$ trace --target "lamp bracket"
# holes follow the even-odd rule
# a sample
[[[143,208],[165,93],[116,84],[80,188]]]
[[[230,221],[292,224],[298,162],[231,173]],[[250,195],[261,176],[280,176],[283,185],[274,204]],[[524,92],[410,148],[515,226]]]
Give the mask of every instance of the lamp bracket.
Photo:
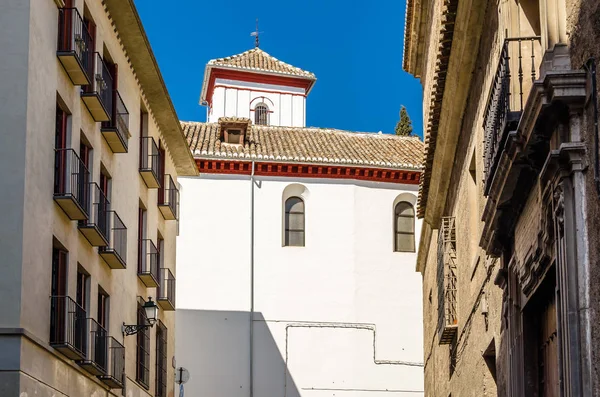
[[[123,334],[127,336],[136,334],[140,331],[151,328],[153,326],[150,324],[140,325],[134,324],[136,325],[127,325],[123,322],[122,330]]]

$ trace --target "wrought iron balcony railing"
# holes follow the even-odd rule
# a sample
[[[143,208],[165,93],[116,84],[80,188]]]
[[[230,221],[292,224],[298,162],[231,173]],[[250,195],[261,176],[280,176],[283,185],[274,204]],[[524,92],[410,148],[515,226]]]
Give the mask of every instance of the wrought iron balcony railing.
[[[76,360],[85,359],[87,352],[87,330],[86,321],[87,315],[85,310],[71,298],[67,296],[51,296],[51,302],[50,345],[69,358]]]
[[[161,186],[160,181],[161,170],[160,169],[160,151],[154,139],[149,136],[142,136],[140,143],[140,173],[145,183],[148,188],[157,188]]]
[[[438,332],[440,337],[439,344],[447,344],[451,343],[457,332],[458,325],[457,306],[457,285],[456,262],[456,242],[455,217],[443,217],[438,242],[438,317]]]
[[[86,166],[73,149],[55,149],[54,195],[54,199],[71,220],[84,220],[88,218],[89,214],[89,191],[90,173]]]
[[[122,220],[115,211],[108,211],[107,223],[108,239],[108,245],[99,248],[99,252],[101,256],[110,268],[115,269],[126,269],[127,245],[127,229]]]
[[[484,149],[484,160],[485,194],[487,195],[498,164],[499,158],[503,151],[509,132],[516,130],[526,101],[534,81],[536,80],[541,59],[541,48],[539,35],[532,37],[508,38],[503,43],[499,63],[493,81],[484,116],[484,132],[485,136]]]
[[[129,113],[118,91],[113,91],[113,105],[111,111],[111,119],[102,123],[101,130],[113,153],[127,153],[128,149],[128,140],[130,136],[129,127]]]
[[[97,377],[111,389],[124,389],[125,365],[125,347],[110,335],[107,339],[107,348],[108,348],[105,374]]]
[[[163,177],[163,182],[161,188],[159,188],[159,195],[158,206],[165,220],[177,220],[178,218],[179,190],[171,175],[165,174]]]
[[[94,47],[93,39],[82,17],[76,8],[61,8],[59,11],[59,31],[57,55],[66,72],[74,85],[86,85],[91,83],[92,79],[92,67]]]
[[[111,120],[113,105],[113,78],[107,65],[104,61],[99,53],[95,53],[93,59],[91,83],[84,88],[81,96],[84,103],[95,121],[100,122],[105,122]]]
[[[109,219],[110,203],[101,188],[95,182],[89,184],[90,209],[88,218],[85,220],[79,221],[79,230],[86,238],[92,246],[105,247],[109,242]]]
[[[79,365],[91,374],[97,376],[106,374],[108,362],[108,338],[107,331],[95,320],[91,318],[86,319],[87,331],[87,338],[86,342],[87,350],[86,356],[82,360],[76,361]]]
[[[157,292],[158,295],[157,298],[158,305],[164,310],[171,311],[175,310],[175,287],[176,285],[175,278],[172,273],[168,268],[160,268],[160,275],[159,284]]]
[[[159,274],[158,271],[159,254],[156,245],[149,239],[142,239],[140,242],[138,264],[138,276],[147,287],[158,287]]]

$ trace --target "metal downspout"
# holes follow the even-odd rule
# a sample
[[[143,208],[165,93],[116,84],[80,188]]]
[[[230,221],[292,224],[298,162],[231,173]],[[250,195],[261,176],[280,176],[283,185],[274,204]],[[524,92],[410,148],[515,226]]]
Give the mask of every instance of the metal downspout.
[[[249,336],[250,339],[249,344],[249,373],[250,377],[249,384],[249,396],[253,397],[253,356],[254,346],[253,333],[254,327],[253,323],[254,309],[254,182],[255,162],[252,160],[251,169],[251,175],[250,180],[251,184],[250,201],[251,212],[250,215],[250,289],[250,313]]]

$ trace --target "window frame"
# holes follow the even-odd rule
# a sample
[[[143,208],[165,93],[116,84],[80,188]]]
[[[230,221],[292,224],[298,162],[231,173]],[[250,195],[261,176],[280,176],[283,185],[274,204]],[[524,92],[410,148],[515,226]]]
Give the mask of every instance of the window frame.
[[[150,328],[143,328],[145,329],[140,329],[136,335],[136,382],[147,390],[150,389]],[[143,306],[138,299],[137,306],[137,324],[147,324],[147,318]]]
[[[283,247],[305,247],[306,243],[306,205],[305,201],[302,197],[298,196],[289,196],[284,202],[284,230]],[[292,229],[289,227],[290,219],[290,215],[302,215],[302,229]],[[291,200],[299,200],[300,203],[302,203],[302,211],[294,211],[288,210],[288,202]],[[290,237],[292,231],[296,233],[301,232],[302,234],[302,241],[300,245],[290,244]]]
[[[155,387],[155,397],[167,397],[168,371],[167,361],[168,353],[168,331],[165,325],[159,320],[157,324],[156,339],[156,358]]]
[[[393,216],[394,222],[393,229],[394,227],[393,240],[393,246],[394,252],[408,253],[412,253],[416,252],[415,229],[415,209],[413,204],[406,200],[402,200],[397,202],[394,206],[394,211]],[[398,242],[398,235],[407,236],[412,236],[412,247],[410,250],[400,249]],[[412,231],[398,231],[398,222],[399,218],[410,218],[412,221]],[[406,215],[399,213],[398,208],[402,205],[406,206],[406,208],[411,210],[412,215]]]
[[[262,125],[266,126],[270,125],[270,111],[269,107],[266,103],[263,102],[257,103],[254,108],[254,124],[257,125]],[[264,110],[259,110],[259,108],[262,109],[264,108]]]

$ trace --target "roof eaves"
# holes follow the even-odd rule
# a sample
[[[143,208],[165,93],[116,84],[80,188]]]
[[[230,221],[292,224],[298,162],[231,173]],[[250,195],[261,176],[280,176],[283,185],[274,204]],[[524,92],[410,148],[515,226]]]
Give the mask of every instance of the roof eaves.
[[[148,103],[175,164],[178,175],[197,175],[197,169],[189,149],[175,110],[143,26],[133,0],[104,0],[107,11],[115,26],[133,69]]]

